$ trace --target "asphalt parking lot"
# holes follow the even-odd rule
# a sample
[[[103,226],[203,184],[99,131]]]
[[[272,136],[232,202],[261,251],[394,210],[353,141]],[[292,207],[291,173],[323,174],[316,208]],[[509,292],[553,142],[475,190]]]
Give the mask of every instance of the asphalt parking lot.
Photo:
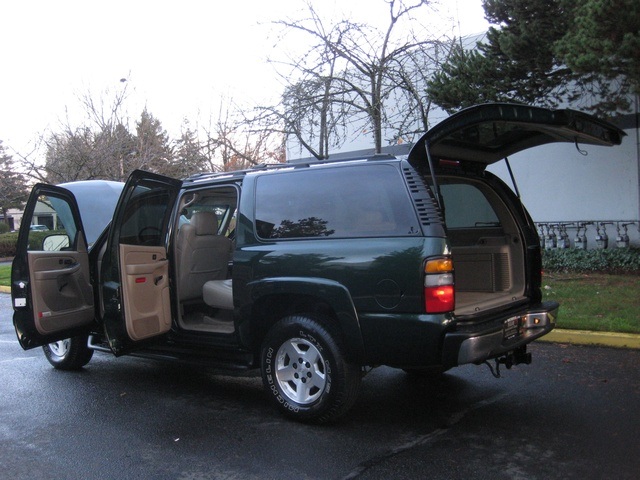
[[[638,479],[640,461],[640,350],[539,343],[532,345],[533,364],[503,371],[503,378],[495,380],[486,366],[465,366],[452,371],[437,381],[420,380],[388,367],[375,369],[364,378],[362,394],[353,411],[338,424],[321,427],[297,424],[284,419],[267,403],[259,377],[237,378],[220,376],[195,368],[98,354],[82,372],[59,372],[50,367],[40,350],[21,351],[11,325],[10,296],[0,293],[0,470],[3,478],[120,479],[347,479],[567,479]]]

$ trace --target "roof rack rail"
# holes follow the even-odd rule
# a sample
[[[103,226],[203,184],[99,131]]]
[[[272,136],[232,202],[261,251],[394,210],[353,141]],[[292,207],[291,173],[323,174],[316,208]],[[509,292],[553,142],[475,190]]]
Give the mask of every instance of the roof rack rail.
[[[337,163],[361,160],[384,160],[393,159],[398,158],[391,154],[384,153],[372,154],[366,154],[347,156],[340,156],[326,159],[306,158],[288,160],[286,163],[289,165],[312,165],[330,163]]]
[[[263,170],[272,170],[298,168],[303,168],[317,165],[339,163],[346,163],[356,161],[366,161],[387,160],[396,159],[395,155],[387,154],[371,154],[369,155],[361,155],[330,159],[301,159],[290,161],[283,163],[261,163],[247,169],[230,171],[214,172],[201,172],[190,175],[183,180],[186,182],[193,182],[205,179],[213,179],[223,177],[243,177],[248,173]]]

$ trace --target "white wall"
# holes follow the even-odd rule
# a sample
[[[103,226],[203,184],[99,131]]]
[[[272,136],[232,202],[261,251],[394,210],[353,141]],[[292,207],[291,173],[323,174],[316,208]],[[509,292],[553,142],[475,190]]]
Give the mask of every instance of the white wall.
[[[524,202],[536,222],[578,221],[583,220],[637,220],[639,215],[638,166],[635,131],[627,130],[620,146],[610,147],[602,147],[579,145],[580,149],[588,153],[585,157],[578,152],[575,145],[567,144],[552,144],[525,151],[511,157],[510,163]],[[511,185],[510,177],[503,161],[488,169]]]
[[[586,156],[579,153],[573,144],[550,144],[514,155],[509,160],[523,201],[536,223],[630,221],[637,222],[627,228],[632,245],[640,245],[640,194],[638,164],[637,136],[635,130],[626,130],[627,136],[623,138],[621,145],[613,147],[602,147],[579,145],[580,149],[587,152]],[[508,185],[512,185],[505,163],[500,162],[488,169],[501,177]],[[609,237],[609,248],[615,247],[616,225],[606,225],[606,232]],[[587,226],[589,248],[595,247],[596,224]],[[573,225],[568,231],[572,244],[577,229]]]

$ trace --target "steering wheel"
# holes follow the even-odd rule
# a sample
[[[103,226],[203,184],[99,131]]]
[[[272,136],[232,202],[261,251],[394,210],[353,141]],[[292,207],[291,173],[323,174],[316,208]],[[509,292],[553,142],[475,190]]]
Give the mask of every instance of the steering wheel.
[[[151,240],[155,237],[160,237],[161,233],[162,233],[160,229],[154,226],[146,226],[141,229],[138,233],[138,239],[141,244],[143,244]]]

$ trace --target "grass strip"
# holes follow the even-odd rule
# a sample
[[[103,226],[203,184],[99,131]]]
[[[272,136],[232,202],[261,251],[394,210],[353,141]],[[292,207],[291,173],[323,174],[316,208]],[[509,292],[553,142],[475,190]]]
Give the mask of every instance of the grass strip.
[[[557,328],[624,333],[640,333],[640,276],[633,275],[585,274],[564,274],[554,273],[544,275],[543,282],[543,299],[548,300],[554,300],[561,303],[560,313]]]
[[[0,286],[10,286],[11,278],[11,265],[1,265],[0,268]]]

